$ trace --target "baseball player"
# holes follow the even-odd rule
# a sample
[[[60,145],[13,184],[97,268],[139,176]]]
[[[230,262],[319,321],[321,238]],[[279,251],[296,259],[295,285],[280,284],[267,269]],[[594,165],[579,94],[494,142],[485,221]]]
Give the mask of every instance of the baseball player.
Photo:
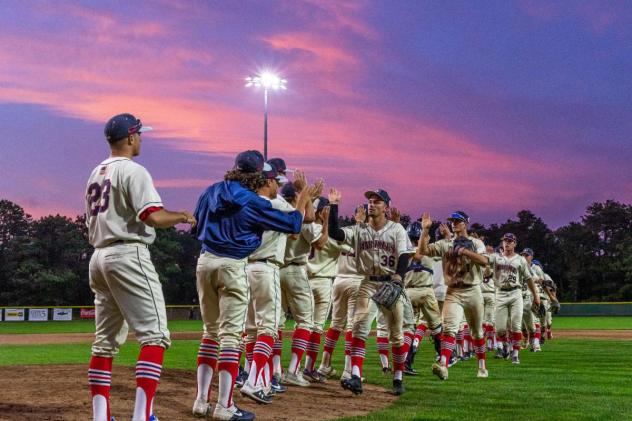
[[[318,371],[320,375],[329,378],[336,376],[336,371],[331,365],[331,358],[341,333],[345,328],[345,363],[343,372],[340,380],[351,379],[351,361],[352,327],[356,295],[364,276],[358,274],[356,266],[356,255],[353,249],[347,245],[341,245],[341,251],[337,261],[337,272],[332,287],[332,317],[329,329],[326,334],[322,358]],[[355,218],[356,224],[365,224],[366,216],[363,205],[356,209]]]
[[[538,317],[532,310],[533,298],[534,296],[532,292],[528,289],[526,283],[523,286],[523,330],[529,334],[530,338],[530,351],[537,352],[541,351],[541,339],[539,322]],[[520,253],[526,260],[532,273],[533,277],[536,282],[540,282],[544,275],[540,267],[533,264],[534,251],[530,248],[524,248]]]
[[[240,393],[259,403],[266,404],[271,403],[271,398],[265,389],[269,384],[271,372],[270,365],[272,352],[279,328],[278,323],[281,318],[281,310],[279,270],[283,263],[286,245],[287,235],[279,231],[270,230],[263,232],[261,244],[248,258],[246,269],[250,290],[250,297],[246,327],[246,343],[247,359],[250,360],[248,376],[241,388]],[[273,208],[289,213],[295,209],[281,197],[277,195],[279,185],[277,171],[263,171],[267,183],[256,191],[264,199],[270,200]],[[302,185],[306,185],[303,174],[297,171],[297,180]],[[285,392],[283,386],[275,384],[275,392]]]
[[[195,219],[188,211],[174,212],[166,210],[147,170],[131,159],[140,154],[142,133],[152,129],[143,126],[140,120],[130,114],[120,114],[113,117],[106,123],[104,132],[111,151],[109,158],[100,163],[92,172],[88,181],[85,195],[86,213],[89,241],[95,249],[89,264],[89,276],[90,286],[95,295],[95,318],[96,330],[88,372],[89,384],[92,397],[93,417],[94,421],[109,421],[114,419],[111,415],[109,399],[113,358],[127,338],[128,326],[132,328],[141,347],[136,366],[136,397],[133,421],[158,420],[152,413],[153,402],[161,373],[164,351],[170,344],[162,287],[151,260],[148,246],[154,242],[156,235],[154,228],[166,228],[182,223],[195,224]]]
[[[544,291],[550,300],[547,308],[545,320],[546,320],[546,336],[547,340],[553,339],[552,328],[552,315],[553,311],[558,312],[560,308],[560,305],[556,295],[557,286],[550,276],[546,273],[544,273],[544,279],[543,283]]]
[[[227,172],[223,180],[208,187],[199,198],[195,213],[198,223],[195,235],[202,243],[202,252],[198,260],[196,274],[200,308],[204,326],[204,331],[198,354],[197,394],[193,407],[193,415],[204,416],[211,412],[208,400],[210,387],[213,375],[217,370],[219,379],[217,404],[213,412],[213,418],[221,420],[251,420],[255,417],[251,412],[240,409],[233,403],[232,394],[238,370],[240,350],[249,297],[249,290],[246,272],[247,257],[260,247],[263,231],[274,230],[286,233],[298,233],[302,224],[306,203],[310,200],[308,189],[303,189],[298,196],[296,210],[288,213],[273,208],[270,201],[257,195],[256,191],[269,182],[269,176],[263,175],[274,171],[264,160],[259,151],[245,151],[236,156],[234,169]]]
[[[483,295],[484,307],[483,329],[486,340],[488,351],[492,351],[496,348],[494,343],[495,335],[495,317],[496,288],[493,279],[493,270],[488,266],[486,266],[483,275],[483,281],[480,285],[481,291]],[[488,255],[492,255],[495,251],[491,245],[487,245],[486,250]]]
[[[322,375],[315,369],[316,359],[320,350],[320,344],[325,322],[329,314],[332,298],[332,281],[336,275],[337,263],[341,250],[340,243],[328,237],[329,200],[321,196],[316,204],[316,223],[322,225],[323,237],[313,245],[311,254],[307,265],[309,282],[314,300],[314,311],[313,328],[307,350],[304,376],[317,382],[323,382],[327,377]]]
[[[443,380],[448,379],[448,363],[455,346],[456,340],[455,336],[459,328],[459,324],[464,314],[472,332],[475,353],[478,359],[478,377],[483,378],[489,377],[485,362],[485,344],[482,331],[483,309],[483,298],[479,285],[482,281],[482,269],[489,263],[484,244],[480,240],[468,235],[469,216],[465,212],[455,211],[448,219],[457,238],[453,239],[443,239],[429,245],[429,230],[432,225],[432,221],[427,212],[422,215],[422,233],[418,246],[418,254],[434,257],[442,257],[443,263],[444,280],[448,287],[442,312],[443,326],[443,332],[441,340],[441,357],[439,362],[433,365],[433,373]]]
[[[425,322],[430,329],[430,333],[433,338],[436,352],[440,353],[440,335],[442,331],[441,316],[441,312],[433,290],[433,259],[416,253],[411,260],[404,279],[404,284],[406,288],[406,294],[410,301],[414,312],[422,314]],[[417,244],[421,235],[421,225],[417,220],[407,227],[407,233],[412,243]],[[413,342],[407,357],[407,366],[411,368],[418,345]]]
[[[387,192],[381,189],[366,192],[365,196],[368,200],[369,223],[342,228],[338,227],[338,206],[341,196],[337,189],[331,189],[329,196],[331,207],[329,222],[329,236],[350,246],[356,251],[357,271],[365,276],[356,297],[353,325],[353,340],[351,353],[352,363],[352,377],[341,381],[342,387],[356,394],[362,393],[362,368],[365,352],[365,342],[370,330],[370,299],[385,282],[396,282],[401,285],[409,260],[406,232],[402,225],[389,221],[386,217],[386,211],[390,204],[390,198]],[[382,308],[387,320],[393,355],[393,393],[397,395],[404,393],[403,381],[403,371],[406,357],[402,327],[403,309],[403,300],[401,295],[391,309]]]
[[[540,305],[540,299],[528,263],[525,258],[515,252],[517,237],[512,233],[505,233],[501,239],[503,246],[503,254],[488,254],[489,264],[492,270],[495,284],[497,290],[495,318],[497,322],[498,337],[503,345],[505,356],[509,353],[507,325],[507,318],[511,319],[511,345],[512,351],[511,360],[513,364],[519,364],[519,353],[522,336],[522,317],[523,311],[522,286],[525,282],[535,298],[536,305]]]

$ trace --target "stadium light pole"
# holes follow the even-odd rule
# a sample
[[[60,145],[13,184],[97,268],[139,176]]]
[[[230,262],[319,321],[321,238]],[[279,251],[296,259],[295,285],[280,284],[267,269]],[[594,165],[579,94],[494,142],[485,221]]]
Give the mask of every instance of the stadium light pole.
[[[268,133],[267,135],[268,119],[268,90],[286,90],[287,80],[268,72],[264,72],[259,75],[250,76],[245,78],[246,82],[245,86],[248,87],[263,88],[264,92],[264,160],[268,159],[267,153]]]

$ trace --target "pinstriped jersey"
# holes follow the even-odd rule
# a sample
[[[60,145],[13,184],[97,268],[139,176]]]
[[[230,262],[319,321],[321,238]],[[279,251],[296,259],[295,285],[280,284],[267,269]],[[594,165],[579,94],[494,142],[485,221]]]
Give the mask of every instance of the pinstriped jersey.
[[[494,253],[488,256],[490,265],[493,271],[493,276],[496,287],[501,290],[517,288],[523,288],[527,281],[532,279],[531,272],[528,267],[528,263],[524,257],[518,254],[509,256]]]
[[[409,252],[409,247],[410,241],[404,228],[401,224],[389,221],[378,231],[374,230],[370,224],[357,224],[353,226],[344,227],[345,237],[344,243],[352,247],[356,253],[356,265],[358,273],[364,275],[391,275],[395,274],[400,255]]]
[[[258,249],[249,256],[249,260],[256,260],[267,259],[276,264],[282,267],[284,259],[287,239],[288,235],[277,231],[269,230],[263,232],[261,244]],[[268,197],[260,196],[266,199],[270,200],[273,208],[285,212],[292,212],[294,209],[285,199],[280,196],[271,200]]]
[[[306,264],[311,251],[312,243],[319,240],[322,235],[322,225],[313,223],[304,223],[302,226],[301,231],[296,238],[289,236],[286,247],[284,261],[286,265],[290,263],[297,263]]]
[[[142,166],[127,158],[121,157],[113,157],[105,160],[93,170],[87,183],[85,194],[86,224],[87,224],[90,244],[96,248],[103,247],[115,241],[137,241],[152,245],[155,239],[155,230],[141,221],[140,216],[148,209],[154,207],[163,207],[162,201],[154,186],[153,181],[148,171]]]
[[[337,263],[341,248],[339,242],[331,238],[330,237],[321,250],[313,248],[307,263],[308,278],[321,277],[325,277],[332,278],[336,276],[337,270]]]
[[[434,272],[432,268],[434,263],[433,259],[423,255],[421,261],[418,262],[411,259],[406,273],[404,279],[404,285],[409,288],[429,287],[433,287],[433,276]]]

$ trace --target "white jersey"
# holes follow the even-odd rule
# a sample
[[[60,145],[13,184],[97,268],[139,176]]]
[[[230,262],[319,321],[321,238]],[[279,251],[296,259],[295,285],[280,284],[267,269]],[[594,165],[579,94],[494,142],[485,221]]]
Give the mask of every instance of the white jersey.
[[[433,243],[428,245],[428,256],[433,257],[440,257],[444,260],[442,261],[444,282],[450,287],[457,286],[471,286],[478,285],[482,282],[483,276],[483,267],[474,263],[466,256],[455,256],[453,253],[453,239],[442,239]],[[485,247],[482,240],[469,236],[468,239],[472,241],[476,253],[487,256]]]
[[[343,245],[341,248],[341,252],[338,258],[337,265],[337,277],[352,278],[356,278],[363,279],[364,277],[358,274],[356,266],[356,255],[354,251],[351,247],[347,245]]]
[[[433,270],[433,284],[435,295],[438,301],[444,301],[447,291],[447,287],[445,284],[443,276],[443,268],[442,259],[438,258],[435,258],[432,266]]]
[[[374,230],[370,224],[359,224],[343,228],[345,235],[344,243],[352,247],[356,253],[356,265],[358,273],[366,276],[375,275],[392,275],[396,273],[397,266],[400,255],[410,252],[409,247],[410,241],[404,228],[401,224],[389,221],[378,231]]]
[[[494,283],[499,290],[505,290],[522,289],[524,284],[532,278],[531,272],[528,267],[528,263],[524,257],[518,254],[515,254],[509,257],[501,254],[493,253],[488,256],[489,264],[493,271]]]
[[[532,263],[530,267],[530,271],[535,282],[537,280],[542,280],[544,277],[544,273],[540,267],[539,266]],[[532,295],[531,290],[528,288],[526,284],[524,284],[523,287],[523,297],[533,296]]]
[[[287,241],[284,260],[286,265],[291,263],[300,264],[306,264],[311,251],[312,244],[320,239],[322,235],[322,225],[313,223],[304,223],[302,226],[301,231],[296,238],[290,236]]]
[[[341,250],[340,243],[332,238],[328,238],[328,240],[320,250],[313,247],[307,265],[308,278],[321,277],[332,278],[336,276],[337,270],[337,262]]]
[[[250,261],[266,259],[279,266],[283,265],[288,235],[278,231],[268,230],[263,232],[261,244],[248,258]],[[266,199],[270,200],[273,208],[285,212],[290,212],[295,210],[285,199],[279,196],[271,200],[268,197],[260,196]]]
[[[88,181],[85,194],[86,204],[86,222],[89,232],[89,243],[96,248],[104,247],[116,241],[138,241],[147,244],[152,244],[155,239],[155,230],[143,222],[140,218],[145,211],[153,207],[163,207],[162,201],[153,184],[151,176],[144,167],[127,158],[121,157],[107,158],[93,170]]]

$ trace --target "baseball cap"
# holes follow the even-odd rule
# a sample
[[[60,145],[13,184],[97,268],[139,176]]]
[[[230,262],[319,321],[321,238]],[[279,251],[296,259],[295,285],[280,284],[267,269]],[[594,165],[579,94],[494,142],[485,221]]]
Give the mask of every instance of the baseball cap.
[[[419,239],[421,235],[421,223],[417,221],[415,221],[408,225],[406,229],[409,238],[414,239]]]
[[[315,200],[315,206],[316,212],[318,212],[322,211],[324,207],[329,206],[330,202],[329,202],[328,198],[321,196]]]
[[[511,240],[509,241],[517,242],[517,237],[512,233],[506,233],[502,236],[501,240]]]
[[[522,255],[526,255],[525,254],[533,257],[534,255],[534,253],[532,249],[530,248],[524,248],[520,254]]]
[[[282,158],[273,158],[269,160],[268,159],[268,163],[274,167],[275,167],[276,171],[280,173],[293,172],[293,170],[292,169],[288,169],[285,162]]]
[[[447,219],[450,221],[462,221],[466,223],[469,223],[469,217],[465,212],[461,211],[454,211]]]
[[[127,137],[132,134],[145,132],[153,130],[151,127],[142,125],[141,120],[128,113],[123,113],[110,118],[106,124],[104,130],[105,137],[110,143]]]
[[[542,264],[539,260],[535,259],[533,261],[532,259],[532,264],[534,264],[540,267],[541,268],[543,268]]]
[[[253,150],[248,150],[238,154],[235,160],[235,169],[243,172],[248,173],[261,172],[264,168],[264,160],[263,156],[259,151]]]
[[[262,175],[263,175],[265,179],[273,179],[277,178],[278,174],[275,168],[270,165],[269,163],[265,162],[262,169]]]
[[[365,198],[369,199],[369,198],[373,196],[377,196],[386,203],[387,206],[390,206],[390,201],[391,201],[390,197],[386,191],[381,189],[375,189],[377,190],[367,191],[364,194]]]
[[[296,190],[293,184],[291,183],[286,183],[281,189],[281,194],[285,199],[289,200],[293,199],[296,195]]]

